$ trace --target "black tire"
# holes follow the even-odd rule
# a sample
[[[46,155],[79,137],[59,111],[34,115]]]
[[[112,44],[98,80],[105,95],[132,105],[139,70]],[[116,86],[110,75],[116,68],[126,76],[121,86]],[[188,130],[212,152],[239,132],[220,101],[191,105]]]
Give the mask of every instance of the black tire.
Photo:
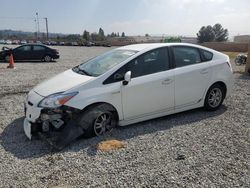
[[[107,104],[103,103],[103,104],[94,105],[90,107],[85,111],[78,116],[76,123],[77,121],[77,125],[82,127],[84,132],[83,137],[88,138],[95,136],[100,136],[106,132],[108,132],[112,130],[117,124],[117,119],[118,121],[116,110],[111,106]],[[105,115],[110,117],[110,123],[108,119],[107,121],[107,125],[103,125],[105,128],[104,132],[99,134],[98,133],[98,129],[96,125],[100,117],[104,116]]]
[[[44,56],[43,61],[47,62],[51,62],[52,60],[51,56],[49,55],[45,55],[45,58]]]
[[[207,92],[204,104],[204,108],[209,111],[214,111],[221,107],[222,104],[225,98],[226,92],[225,88],[220,84],[215,84],[211,86]]]
[[[5,62],[9,63],[10,59],[10,55],[6,55],[4,59],[5,61]]]

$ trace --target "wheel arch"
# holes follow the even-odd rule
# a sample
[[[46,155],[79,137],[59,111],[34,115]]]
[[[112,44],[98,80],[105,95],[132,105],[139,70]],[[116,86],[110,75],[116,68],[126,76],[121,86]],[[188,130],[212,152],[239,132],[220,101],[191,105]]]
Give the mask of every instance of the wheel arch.
[[[86,111],[91,108],[95,108],[94,107],[99,105],[104,104],[108,106],[114,110],[112,111],[114,111],[118,121],[119,121],[119,116],[120,118],[118,111],[114,106],[114,105],[111,104],[107,102],[96,102],[92,103],[86,106],[81,110],[82,112]]]
[[[223,93],[224,97],[223,95],[224,99],[227,93],[227,84],[226,86],[225,82],[221,81],[217,81],[213,83],[208,89],[208,90],[213,86],[217,84],[221,86],[224,90],[224,95]]]

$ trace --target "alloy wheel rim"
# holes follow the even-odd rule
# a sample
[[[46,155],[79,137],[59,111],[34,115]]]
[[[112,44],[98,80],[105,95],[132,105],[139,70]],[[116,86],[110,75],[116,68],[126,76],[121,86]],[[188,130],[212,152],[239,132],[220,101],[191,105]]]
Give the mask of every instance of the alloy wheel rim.
[[[45,56],[45,60],[46,62],[50,61],[51,58],[49,56]]]
[[[94,131],[97,136],[100,136],[104,134],[105,132],[110,131],[112,130],[111,121],[112,117],[111,119],[111,114],[107,113],[102,113],[104,114],[99,115],[96,119],[94,123]]]
[[[222,93],[220,89],[219,88],[215,88],[211,90],[209,94],[208,101],[209,105],[214,108],[219,106],[220,102],[221,104],[222,97]]]

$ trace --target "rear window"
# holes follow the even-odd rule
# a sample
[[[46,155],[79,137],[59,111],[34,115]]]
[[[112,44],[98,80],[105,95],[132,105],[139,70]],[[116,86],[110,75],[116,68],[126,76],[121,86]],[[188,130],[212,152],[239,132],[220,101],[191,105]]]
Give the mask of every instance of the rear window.
[[[212,60],[213,56],[213,53],[209,52],[210,51],[202,50],[203,49],[200,50],[203,61],[208,61]]]

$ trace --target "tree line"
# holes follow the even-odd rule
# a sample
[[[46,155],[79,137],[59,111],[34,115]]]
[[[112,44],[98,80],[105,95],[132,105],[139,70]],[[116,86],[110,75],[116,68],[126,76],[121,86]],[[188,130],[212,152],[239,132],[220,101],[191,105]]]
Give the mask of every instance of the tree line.
[[[228,30],[223,28],[221,24],[218,23],[213,26],[210,25],[201,27],[201,28],[197,34],[197,38],[199,43],[208,42],[220,42],[227,41],[228,39]]]
[[[88,41],[103,41],[110,37],[120,37],[119,31],[118,33],[113,32],[110,34],[109,34],[106,36],[103,29],[101,27],[98,32],[97,34],[96,32],[90,33],[89,31],[85,30],[84,31],[82,36],[83,40]],[[121,37],[126,37],[124,32],[122,32]]]

